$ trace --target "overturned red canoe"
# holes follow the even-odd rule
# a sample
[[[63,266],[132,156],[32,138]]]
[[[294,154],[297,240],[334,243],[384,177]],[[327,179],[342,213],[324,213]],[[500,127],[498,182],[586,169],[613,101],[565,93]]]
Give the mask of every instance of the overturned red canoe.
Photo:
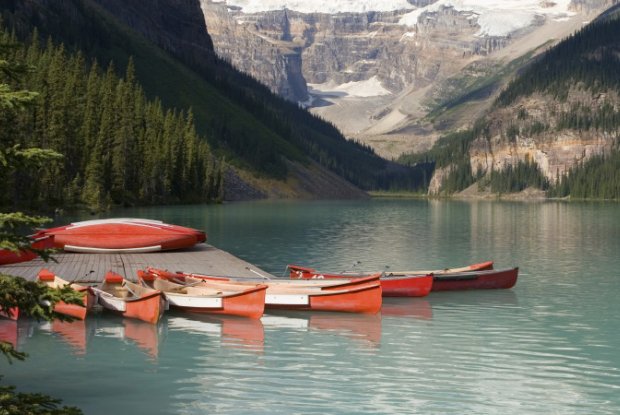
[[[55,228],[41,230],[34,236],[39,237],[50,235],[54,235],[54,246],[72,252],[104,253],[117,252],[152,252],[187,248],[199,243],[206,241],[206,234],[201,231],[194,229],[147,219],[117,218],[78,222]]]
[[[0,249],[0,265],[19,263],[29,261],[36,258],[38,255],[34,250],[52,249],[54,246],[54,240],[52,235],[45,235],[33,239],[31,246],[33,250],[27,249],[21,249],[17,251],[13,251],[6,249]]]
[[[431,290],[433,282],[433,275],[396,275],[381,274],[380,281],[383,297],[422,297],[428,295]],[[289,275],[291,279],[326,279],[330,280],[335,279],[353,279],[367,276],[370,274],[339,274],[319,272],[312,268],[304,267],[293,265],[288,265]]]

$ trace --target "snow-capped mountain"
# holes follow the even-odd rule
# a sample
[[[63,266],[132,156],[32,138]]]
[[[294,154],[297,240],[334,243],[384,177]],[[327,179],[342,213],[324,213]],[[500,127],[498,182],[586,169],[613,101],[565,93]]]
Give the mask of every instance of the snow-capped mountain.
[[[540,47],[558,41],[582,26],[617,0],[269,0],[200,0],[207,26],[217,52],[243,71],[252,75],[286,98],[309,106],[312,111],[335,123],[348,136],[366,141],[386,156],[394,156],[423,142],[427,145],[437,137],[439,128],[458,128],[460,123],[468,122],[474,114],[466,116],[464,120],[430,121],[426,116],[450,100],[458,99],[460,93],[500,74],[516,59]],[[472,106],[477,112],[481,106]]]
[[[302,13],[323,13],[327,14],[348,13],[363,13],[375,11],[378,12],[416,9],[414,5],[405,0],[381,0],[377,1],[359,0],[216,0],[212,2],[225,3],[229,6],[238,8],[244,13],[248,14],[288,9]]]

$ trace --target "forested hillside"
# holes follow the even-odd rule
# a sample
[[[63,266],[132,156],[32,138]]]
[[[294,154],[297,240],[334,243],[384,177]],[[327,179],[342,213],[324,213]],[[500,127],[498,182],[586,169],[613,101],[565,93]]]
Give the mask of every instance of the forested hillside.
[[[111,60],[118,74],[124,73],[129,57],[133,57],[136,77],[148,98],[160,98],[163,111],[177,108],[177,112],[192,109],[198,133],[205,138],[217,159],[225,158],[228,163],[259,177],[286,180],[289,176],[288,161],[308,165],[312,160],[364,189],[422,186],[422,172],[396,166],[376,156],[371,149],[345,139],[335,127],[310,114],[295,104],[283,100],[249,77],[240,73],[208,51],[208,41],[196,47],[171,38],[168,26],[181,27],[186,23],[165,13],[177,13],[177,7],[199,7],[198,1],[182,2],[162,1],[155,4],[137,2],[129,4],[114,1],[72,0],[61,2],[42,0],[8,0],[2,3],[5,25],[15,30],[20,39],[27,39],[35,25],[40,31],[41,38],[51,37],[54,43],[63,43],[67,50],[83,52],[87,62],[94,58],[105,68]],[[134,23],[135,29],[124,25],[122,21]],[[158,42],[163,49],[152,43],[151,38]],[[193,10],[181,10],[186,15]]]
[[[440,186],[435,192],[451,194],[462,190],[477,181],[480,190],[489,189],[495,193],[516,192],[530,186],[545,190],[549,196],[558,197],[619,199],[620,195],[620,57],[620,20],[617,13],[609,13],[543,54],[513,80],[499,96],[490,113],[478,120],[472,130],[440,139],[432,150],[424,154],[407,155],[400,160],[411,164],[421,161],[434,161],[443,174]]]
[[[142,203],[207,202],[221,198],[221,164],[214,159],[206,141],[196,134],[192,112],[164,110],[160,101],[147,99],[135,78],[133,62],[129,62],[124,79],[118,77],[111,63],[104,70],[95,62],[88,62],[81,53],[68,54],[62,44],[56,46],[49,42],[41,47],[35,31],[28,44],[22,44],[5,31],[0,37],[0,44],[4,45],[1,59],[22,64],[29,69],[24,79],[1,79],[13,89],[24,89],[38,93],[33,104],[24,109],[14,108],[0,112],[0,140],[5,146],[36,147],[52,149],[62,154],[62,159],[48,164],[44,170],[33,170],[26,166],[3,177],[0,186],[0,204],[24,207],[74,205],[84,203],[93,208]]]

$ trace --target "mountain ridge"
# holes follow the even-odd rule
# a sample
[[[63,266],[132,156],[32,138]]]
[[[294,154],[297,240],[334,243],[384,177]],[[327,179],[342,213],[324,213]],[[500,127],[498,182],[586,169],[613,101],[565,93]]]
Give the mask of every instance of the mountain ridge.
[[[158,1],[154,8],[142,3],[132,3],[132,7],[126,9],[123,2],[111,0],[73,0],[60,3],[44,0],[7,1],[3,3],[4,20],[26,34],[35,22],[44,36],[51,35],[71,48],[84,49],[90,57],[95,57],[102,62],[113,60],[118,68],[124,68],[130,56],[134,57],[137,75],[144,84],[146,94],[152,97],[160,96],[167,107],[193,109],[199,131],[207,137],[211,146],[240,172],[245,170],[258,179],[252,182],[257,188],[249,194],[273,197],[286,193],[272,193],[268,181],[275,180],[286,183],[289,176],[288,166],[294,162],[297,166],[296,170],[309,168],[312,158],[317,164],[312,169],[330,169],[346,180],[357,181],[357,185],[372,188],[384,180],[382,171],[387,163],[362,146],[347,142],[336,129],[290,103],[271,95],[267,89],[248,77],[237,73],[226,63],[211,54],[207,43],[208,33],[204,30],[202,52],[198,53],[193,48],[196,38],[189,42],[172,41],[173,36],[166,30],[157,31],[153,28],[166,27],[159,21],[170,19],[170,14],[161,12],[168,7],[188,6],[187,2],[172,0]],[[361,190],[352,192],[349,184],[334,177],[326,186],[334,188],[316,192],[320,187],[310,186],[314,191],[289,192],[300,197],[320,197],[333,194],[341,183],[342,197],[366,197]],[[184,48],[176,48],[177,57],[171,57],[162,49],[157,48],[146,38],[120,23],[112,12],[120,13],[121,21],[130,22],[138,29],[151,30],[147,34],[154,40],[175,49],[174,45],[180,44]],[[192,22],[197,22],[195,18],[200,10],[196,0],[185,15]],[[181,31],[183,37],[195,30]],[[410,174],[406,168],[401,170],[406,177]],[[204,21],[200,20],[200,26],[204,28]],[[242,181],[241,176],[236,174],[237,180]]]
[[[428,192],[432,194],[452,194],[465,190],[468,195],[475,194],[470,185],[485,193],[510,193],[533,187],[546,191],[549,196],[560,197],[620,199],[620,62],[617,35],[620,31],[620,6],[615,6],[594,22],[547,51],[525,68],[498,96],[488,113],[478,119],[474,128],[452,137],[444,137],[427,153],[401,157],[402,161],[413,163],[434,160],[437,166]]]
[[[583,25],[583,21],[592,19],[612,1],[597,0],[544,2],[534,1],[448,0],[397,2],[361,2],[349,8],[341,8],[339,2],[314,2],[307,4],[291,1],[263,2],[202,0],[201,4],[208,26],[219,24],[219,32],[236,34],[234,42],[229,41],[230,36],[213,34],[215,51],[290,100],[303,101],[315,113],[335,124],[348,137],[368,144],[384,157],[393,158],[404,152],[428,148],[447,129],[465,128],[472,123],[476,116],[450,116],[445,120],[437,117],[436,98],[447,83],[459,84],[502,77],[490,92],[497,92],[515,72],[506,73],[511,63],[546,44],[550,38],[558,41]],[[343,91],[345,84],[366,82],[374,78],[392,95],[356,96]],[[278,60],[278,49],[291,58],[266,75],[261,62]],[[266,42],[252,43],[255,38],[278,40],[286,30],[291,38],[286,48]],[[291,83],[302,87],[304,79],[309,84],[311,100],[306,100],[305,93],[292,93]],[[478,115],[489,106],[482,102],[493,94],[489,92],[484,99],[470,99],[465,101],[478,108]],[[303,79],[288,77],[293,66],[295,73],[301,72]],[[238,45],[252,44],[251,53]],[[469,72],[469,79],[463,79],[462,72]]]

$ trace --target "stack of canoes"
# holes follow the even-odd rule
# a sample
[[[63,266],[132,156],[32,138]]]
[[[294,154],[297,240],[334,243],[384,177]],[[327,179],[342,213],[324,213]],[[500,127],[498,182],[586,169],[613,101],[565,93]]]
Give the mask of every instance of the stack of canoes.
[[[98,253],[116,253],[120,252],[137,253],[173,250],[189,248],[197,244],[206,242],[206,233],[196,229],[166,223],[156,220],[133,218],[113,218],[78,222],[54,228],[42,229],[29,237],[31,242],[29,247],[17,250],[0,249],[0,265],[5,265],[29,261],[38,257],[37,250],[57,248],[69,252]]]
[[[41,230],[35,234],[33,238],[53,237],[53,247],[72,252],[102,253],[123,252],[154,252],[187,248],[206,241],[206,234],[202,231],[177,225],[168,224],[157,220],[129,218],[115,218],[78,222],[54,228]]]
[[[415,297],[426,296],[432,291],[483,289],[505,289],[512,288],[516,283],[518,276],[518,268],[494,270],[492,260],[459,268],[434,270],[400,271],[391,272],[382,274],[380,280],[384,296],[405,296]],[[364,277],[365,273],[342,272],[338,273],[320,272],[313,268],[292,265],[288,265],[289,277],[294,280],[333,280],[350,281]]]

